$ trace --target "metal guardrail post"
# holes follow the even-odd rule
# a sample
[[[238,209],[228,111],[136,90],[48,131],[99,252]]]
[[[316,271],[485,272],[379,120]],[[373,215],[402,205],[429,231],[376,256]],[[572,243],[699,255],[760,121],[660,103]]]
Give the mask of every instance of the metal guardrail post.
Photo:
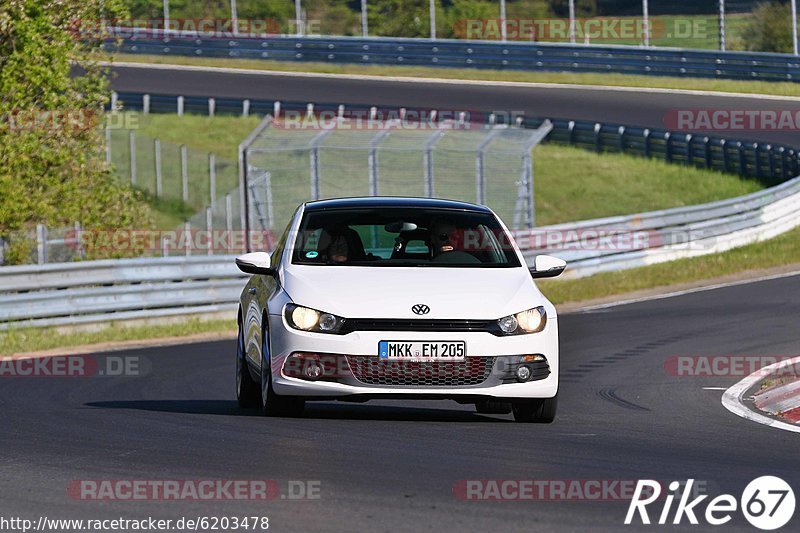
[[[625,138],[625,134],[626,130],[625,126],[619,126],[618,131],[619,152],[623,153],[626,151]]]
[[[215,114],[216,103],[215,98],[208,98],[208,116],[212,118]]]
[[[665,132],[664,136],[665,146],[665,159],[668,163],[672,161],[672,152],[671,139],[672,137],[670,132]]]
[[[244,99],[242,103],[242,115],[243,117],[247,117],[249,116],[250,108],[250,100],[248,99]]]
[[[154,141],[154,159],[156,183],[156,198],[161,198],[163,194],[162,162],[161,157],[161,145],[160,141],[157,137]]]
[[[692,142],[693,138],[692,134],[686,134],[685,138],[686,146],[686,156],[687,164],[692,165],[693,163],[693,159]]]
[[[183,116],[184,114],[184,96],[178,96],[177,99],[177,115],[179,116]]]
[[[180,145],[180,161],[181,167],[182,189],[182,199],[184,203],[188,202],[189,198],[189,185],[188,172],[187,149],[186,145]]]
[[[713,165],[713,161],[711,145],[711,139],[706,135],[703,139],[704,147],[704,164],[706,169],[711,169]]]
[[[722,157],[722,168],[723,172],[729,172],[729,159],[728,154],[727,139],[721,139],[720,144],[721,153]]]
[[[741,141],[737,141],[736,146],[738,151],[739,169],[739,174],[742,176],[746,176],[747,172],[746,161],[745,149],[744,145]]]
[[[129,165],[130,173],[130,182],[132,186],[135,186],[137,182],[136,155],[135,131],[131,129],[129,132],[129,144],[130,166]]]
[[[651,157],[651,146],[650,141],[651,133],[649,129],[645,128],[643,132],[643,145],[644,143],[643,150],[644,155],[647,159]]]
[[[145,114],[146,115],[150,113],[150,95],[145,93],[142,97],[142,106],[143,114]]]
[[[762,176],[762,172],[761,165],[762,167],[760,144],[758,143],[753,143],[752,145],[754,153],[754,163],[755,177],[761,180]]]
[[[599,123],[595,123],[594,130],[595,151],[599,153],[602,151],[602,133],[601,135],[602,125]]]

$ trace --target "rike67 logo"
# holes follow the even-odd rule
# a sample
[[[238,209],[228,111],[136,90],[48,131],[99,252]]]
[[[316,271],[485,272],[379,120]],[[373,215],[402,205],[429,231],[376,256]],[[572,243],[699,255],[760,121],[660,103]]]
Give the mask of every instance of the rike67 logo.
[[[717,526],[727,524],[739,509],[751,525],[761,530],[775,530],[787,524],[793,516],[795,508],[795,496],[791,486],[782,479],[774,476],[762,476],[751,481],[744,490],[739,500],[729,494],[721,494],[706,502],[704,512],[700,512],[708,495],[697,495],[692,500],[694,479],[690,479],[684,484],[677,481],[671,482],[661,504],[663,490],[659,482],[652,480],[638,480],[624,523],[630,525],[640,520],[642,524],[651,525],[651,517],[648,511],[661,511],[652,518],[660,525],[670,524],[679,525],[684,519],[694,525],[699,524],[698,516],[705,519],[706,524]],[[678,504],[672,509],[677,498]]]

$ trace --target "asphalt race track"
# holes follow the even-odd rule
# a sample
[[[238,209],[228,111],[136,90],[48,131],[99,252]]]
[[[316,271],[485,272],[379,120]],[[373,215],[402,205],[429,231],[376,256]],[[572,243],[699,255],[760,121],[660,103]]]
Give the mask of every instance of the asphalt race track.
[[[461,480],[512,479],[573,480],[699,479],[714,493],[727,492],[738,498],[747,483],[760,475],[775,474],[795,485],[799,479],[797,435],[749,422],[726,411],[720,403],[721,390],[706,390],[702,387],[727,388],[741,378],[678,377],[665,372],[664,363],[672,355],[795,355],[799,354],[800,277],[793,276],[561,317],[563,379],[559,416],[552,425],[515,424],[509,416],[479,415],[453,402],[313,403],[301,419],[268,419],[237,407],[234,396],[234,341],[157,348],[114,354],[140,357],[148,375],[122,378],[7,378],[0,380],[2,472],[0,480],[5,516],[81,518],[267,515],[274,531],[513,531],[585,530],[588,526],[620,531],[628,504],[620,501],[465,501],[454,496],[453,487]],[[304,501],[290,500],[206,502],[178,501],[82,501],[68,497],[66,489],[71,479],[198,479],[276,479],[282,486],[291,480],[319,480],[320,499]],[[753,530],[737,512],[731,524],[718,529]],[[639,524],[630,530],[661,530]],[[686,526],[682,529],[707,530],[710,526]],[[661,506],[650,513],[656,520]]]
[[[409,83],[390,80],[368,80],[343,77],[312,77],[290,74],[247,74],[184,70],[136,68],[117,64],[113,68],[112,88],[121,92],[140,92],[157,94],[235,98],[370,105],[426,109],[522,112],[527,116],[597,121],[630,126],[665,127],[664,118],[668,112],[676,110],[785,110],[800,111],[800,100],[768,100],[744,97],[655,92],[644,89],[637,91],[602,90],[558,87],[551,88],[417,82]],[[798,141],[796,130],[772,130],[768,131],[736,131],[719,134],[738,139],[785,143],[793,147]]]

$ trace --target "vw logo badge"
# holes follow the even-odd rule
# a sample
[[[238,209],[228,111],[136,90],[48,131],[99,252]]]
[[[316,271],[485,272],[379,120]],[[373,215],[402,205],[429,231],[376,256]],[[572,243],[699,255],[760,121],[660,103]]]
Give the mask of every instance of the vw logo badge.
[[[426,305],[422,304],[417,304],[412,307],[412,312],[418,315],[424,315],[429,313],[430,312],[430,308]]]

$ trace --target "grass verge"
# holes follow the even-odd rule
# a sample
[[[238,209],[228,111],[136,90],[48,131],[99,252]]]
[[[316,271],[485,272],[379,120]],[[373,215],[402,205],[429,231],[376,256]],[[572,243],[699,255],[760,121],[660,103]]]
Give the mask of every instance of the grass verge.
[[[192,335],[231,332],[236,330],[236,320],[215,319],[211,320],[190,319],[186,321],[155,325],[130,326],[118,323],[111,323],[108,327],[94,331],[79,331],[65,332],[60,328],[37,328],[11,329],[6,332],[0,332],[0,355],[5,356],[21,353],[40,352],[57,348],[65,348],[88,345],[94,345],[111,342],[138,341],[152,339],[167,339],[173,337],[184,337]]]
[[[233,68],[267,71],[324,73],[330,74],[433,78],[470,80],[616,86],[694,90],[771,95],[776,96],[800,96],[800,84],[789,82],[775,82],[631,75],[627,74],[603,73],[536,72],[502,70],[446,68],[349,64],[334,64],[310,62],[289,62],[266,60],[219,58],[201,58],[185,56],[163,56],[116,54],[113,60],[118,63],[131,62]]]

